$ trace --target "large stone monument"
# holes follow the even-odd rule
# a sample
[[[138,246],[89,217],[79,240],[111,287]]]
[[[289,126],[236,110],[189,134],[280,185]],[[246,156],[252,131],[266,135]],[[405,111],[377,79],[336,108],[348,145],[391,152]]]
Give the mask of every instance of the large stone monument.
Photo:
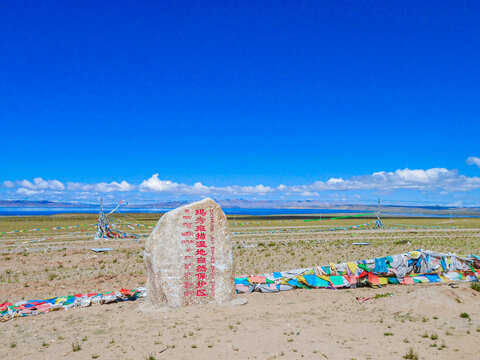
[[[147,269],[147,301],[153,306],[169,306],[173,307],[212,303],[231,303],[236,297],[234,281],[232,247],[227,218],[219,205],[210,198],[180,207],[165,214],[159,221],[146,242],[145,253],[144,257]]]

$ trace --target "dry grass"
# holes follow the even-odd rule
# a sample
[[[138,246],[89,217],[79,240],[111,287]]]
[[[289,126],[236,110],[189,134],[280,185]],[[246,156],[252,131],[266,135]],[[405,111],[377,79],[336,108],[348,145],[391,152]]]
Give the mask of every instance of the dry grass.
[[[328,232],[263,233],[269,231],[296,229],[305,230],[320,229],[366,223],[374,219],[363,218],[313,221],[306,222],[300,217],[289,217],[276,216],[267,218],[245,217],[236,219],[236,223],[250,222],[245,225],[231,225],[232,232],[255,232],[255,234],[232,235],[234,249],[235,271],[237,275],[270,272],[367,258],[409,251],[421,248],[439,251],[448,251],[464,254],[480,254],[480,232],[480,219],[460,219],[451,223],[446,219],[384,219],[385,223],[397,223],[429,226],[456,225],[458,229],[361,230],[352,230]],[[95,229],[91,227],[84,232],[77,233],[80,228],[17,233],[0,236],[0,300],[16,301],[27,298],[56,296],[87,291],[110,291],[122,287],[131,288],[143,285],[145,281],[145,271],[142,257],[146,237],[139,240],[94,240]],[[0,217],[0,232],[16,229],[28,229],[94,223],[97,219],[95,214],[66,214],[53,216],[23,217]],[[151,225],[156,224],[160,214],[130,214],[136,222]],[[115,248],[115,252],[93,253],[90,248],[104,246]],[[148,235],[151,229],[139,226],[137,234]],[[372,246],[354,246],[353,242],[371,242]],[[84,287],[88,282],[89,288]]]

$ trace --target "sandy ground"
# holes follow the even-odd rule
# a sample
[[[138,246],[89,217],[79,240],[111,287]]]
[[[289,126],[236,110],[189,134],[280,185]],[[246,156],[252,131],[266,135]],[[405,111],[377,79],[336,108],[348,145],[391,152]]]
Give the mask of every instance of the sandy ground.
[[[141,301],[72,309],[28,318],[21,318],[0,324],[0,357],[8,359],[91,359],[144,359],[151,355],[157,359],[209,359],[213,358],[264,359],[284,358],[290,359],[401,359],[411,348],[422,359],[476,359],[480,353],[480,294],[471,289],[468,284],[461,284],[456,288],[441,284],[391,286],[379,289],[364,288],[345,290],[300,290],[271,294],[241,294],[249,302],[242,306],[219,306],[191,307],[172,310],[148,310]],[[373,297],[387,292],[392,293],[392,297],[372,299],[360,304],[355,297]],[[73,345],[78,344],[81,349],[73,352]],[[460,313],[467,313],[469,318],[461,318]]]

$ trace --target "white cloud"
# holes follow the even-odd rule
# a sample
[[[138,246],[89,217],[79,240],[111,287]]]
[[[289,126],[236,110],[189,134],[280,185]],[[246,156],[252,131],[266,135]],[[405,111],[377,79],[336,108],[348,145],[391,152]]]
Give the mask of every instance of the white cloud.
[[[19,180],[15,182],[17,186],[30,190],[48,190],[61,191],[65,190],[64,184],[57,180],[45,180],[41,177],[33,178],[33,183],[28,180]],[[9,181],[7,186],[12,187],[13,182]],[[4,184],[8,182],[4,182]]]
[[[15,183],[11,181],[7,181],[9,180],[3,182],[3,186],[6,188],[15,188]]]
[[[137,187],[125,181],[106,183],[105,182],[90,184],[67,182],[66,186],[61,182],[57,180],[45,180],[38,176],[31,181],[25,179],[23,180],[10,181],[8,180],[3,182],[3,187],[9,189],[16,189],[16,193],[19,194],[29,196],[43,193],[47,195],[57,194],[68,191],[77,193],[94,192],[98,193],[121,192],[129,192],[134,190]]]
[[[394,172],[384,172],[386,171],[375,172],[370,175],[358,176],[347,179],[332,178],[325,182],[317,181],[308,185],[302,185],[292,186],[285,189],[293,192],[300,193],[307,191],[336,191],[359,190],[385,190],[389,191],[399,189],[427,190],[466,191],[480,188],[480,177],[468,177],[464,175],[459,175],[457,170],[450,170],[443,168],[434,168],[425,170],[419,169],[411,170],[407,168],[405,169],[399,169]]]
[[[145,192],[180,194],[203,195],[231,195],[254,194],[260,194],[260,195],[276,191],[272,188],[261,184],[253,186],[243,186],[235,185],[223,187],[206,186],[199,182],[194,183],[194,185],[190,185],[159,179],[159,173],[153,175],[148,179],[142,182],[139,187],[140,191]]]
[[[319,196],[319,193],[315,192],[306,191],[302,193],[299,195],[306,197],[310,197]]]
[[[458,201],[451,203],[447,204],[447,206],[458,207],[463,207],[463,202],[459,200],[460,201]]]
[[[467,158],[466,163],[469,165],[475,165],[480,168],[480,158],[473,156],[471,156]]]
[[[337,184],[341,184],[345,182],[342,178],[330,178],[327,182],[327,184],[333,185]]]
[[[232,194],[230,195],[241,194],[239,195],[248,194],[256,194],[263,195],[269,193],[275,192],[275,189],[268,186],[265,186],[261,184],[253,186],[237,186],[239,185],[230,186],[223,188],[215,188],[217,192],[217,193]]]
[[[33,181],[26,180],[8,181],[3,181],[3,186],[7,188],[18,188],[18,190],[23,189],[32,191],[50,191],[54,192],[65,191],[79,191],[110,192],[128,192],[133,190],[137,187],[125,181],[117,182],[114,181],[109,183],[102,182],[91,184],[68,182],[66,187],[62,182],[55,180],[45,180],[41,177],[33,178]],[[25,193],[27,193],[23,190],[19,191]]]
[[[16,192],[21,195],[32,196],[30,195],[35,195],[41,192],[41,191],[32,190],[25,188],[18,188]]]
[[[179,187],[179,184],[173,182],[169,180],[160,180],[158,173],[153,175],[148,179],[143,181],[140,185],[140,191],[153,192],[169,192],[173,191]]]
[[[110,183],[101,182],[101,183],[90,184],[67,182],[67,189],[70,191],[97,192],[101,193],[112,192],[128,192],[133,190],[137,187],[125,181],[121,181],[120,183],[114,181]]]

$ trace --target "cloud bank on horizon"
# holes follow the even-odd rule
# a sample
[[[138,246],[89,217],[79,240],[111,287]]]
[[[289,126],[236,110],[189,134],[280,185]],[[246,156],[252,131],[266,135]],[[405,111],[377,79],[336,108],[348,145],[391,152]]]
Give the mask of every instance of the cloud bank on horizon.
[[[345,179],[333,177],[325,181],[318,181],[308,184],[267,186],[262,184],[247,186],[238,185],[218,186],[207,185],[197,182],[191,185],[160,178],[157,173],[137,184],[133,184],[126,181],[101,182],[97,183],[63,182],[54,179],[48,180],[38,177],[31,180],[4,180],[0,191],[4,198],[10,200],[26,199],[31,200],[97,201],[99,196],[104,196],[108,199],[114,199],[120,196],[134,202],[138,200],[194,199],[209,196],[233,199],[237,198],[257,200],[262,199],[308,199],[317,200],[329,193],[331,199],[339,199],[339,193],[343,199],[361,199],[360,193],[368,192],[368,195],[389,194],[401,191],[412,193],[419,191],[423,194],[438,195],[464,193],[480,189],[480,177],[471,177],[461,174],[455,169],[438,168],[422,169],[410,169],[406,168],[393,171],[379,171],[368,175],[354,176]],[[480,158],[471,156],[466,160],[466,164],[480,166]]]

